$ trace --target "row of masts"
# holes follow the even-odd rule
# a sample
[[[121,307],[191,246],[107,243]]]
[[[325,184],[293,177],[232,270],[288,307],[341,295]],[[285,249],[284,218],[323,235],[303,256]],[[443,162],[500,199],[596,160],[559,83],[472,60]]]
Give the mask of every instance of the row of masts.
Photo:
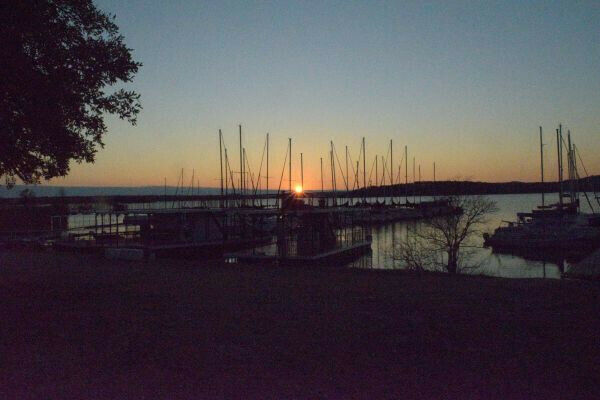
[[[398,165],[398,172],[395,178],[393,164],[393,141],[390,140],[388,151],[385,158],[379,155],[375,156],[367,180],[366,145],[366,140],[363,136],[355,169],[351,158],[348,146],[345,146],[345,173],[342,167],[334,142],[330,140],[329,160],[330,164],[331,190],[334,194],[338,192],[338,178],[337,174],[339,170],[343,183],[343,187],[347,191],[390,185],[401,182],[401,161]],[[239,132],[239,171],[232,170],[222,131],[219,128],[220,180],[220,193],[225,199],[230,192],[243,195],[256,194],[260,191],[270,193],[269,180],[273,177],[269,177],[269,133],[267,133],[259,170],[256,179],[251,169],[243,142],[242,126],[238,124]],[[277,190],[277,194],[281,193],[286,163],[288,175],[288,190],[300,192],[305,191],[304,180],[304,162],[303,153],[300,153],[300,186],[293,189],[292,168],[292,139],[288,137],[288,144],[281,176]],[[408,145],[404,147],[405,174],[405,184],[408,184]],[[321,156],[320,161],[321,191],[325,191],[323,160]],[[417,183],[417,175],[414,156],[413,159],[413,182]],[[266,173],[262,176],[262,166],[266,155]],[[418,181],[421,182],[421,165],[418,165]],[[359,178],[361,160],[362,162],[362,185]],[[382,164],[382,174],[379,173],[379,159]],[[433,163],[433,179],[435,183],[435,163]],[[352,169],[353,183],[350,182],[350,168]],[[375,168],[375,180],[371,179]],[[239,179],[235,179],[234,175],[239,175]],[[264,179],[265,185],[261,185]]]
[[[387,191],[383,197],[395,197],[394,185],[401,184],[401,168],[404,163],[404,184],[409,185],[408,146],[404,146],[404,153],[395,175],[394,166],[393,140],[389,140],[389,145],[386,155],[375,155],[367,176],[366,140],[363,136],[357,161],[353,161],[348,146],[345,146],[345,170],[343,170],[334,142],[330,141],[329,157],[331,182],[329,192],[333,194],[335,204],[339,191],[351,191],[383,186]],[[272,193],[278,198],[282,191],[283,178],[286,168],[288,173],[288,190],[293,193],[292,164],[292,139],[288,137],[288,144],[277,191],[271,191],[269,184],[271,177],[269,173],[269,155],[270,135],[266,134],[259,170],[257,176],[252,172],[246,149],[243,145],[242,125],[238,125],[239,131],[239,171],[233,171],[222,131],[218,130],[220,163],[220,182],[221,206],[227,204],[227,198],[231,193],[238,199],[239,205],[246,205],[245,196]],[[577,166],[577,158],[585,170],[579,151],[571,139],[571,132],[567,129],[567,139],[563,138],[563,127],[560,123],[556,131],[557,155],[558,162],[559,206],[575,205],[579,206],[579,189],[576,182],[581,178]],[[541,183],[545,182],[544,169],[544,148],[542,127],[539,126],[541,173]],[[421,164],[417,168],[415,156],[412,160],[412,183],[421,182]],[[299,192],[304,191],[304,156],[300,152],[300,181]],[[325,192],[325,179],[323,157],[320,157],[320,192]],[[180,181],[182,195],[186,194],[184,187],[184,172],[182,168],[175,195],[179,194]],[[194,194],[195,170],[193,170],[190,185],[187,189],[187,195]],[[564,158],[565,147],[567,162],[567,180],[564,175]],[[436,163],[433,162],[433,182],[436,183]],[[342,178],[343,186],[338,188],[338,170]],[[546,199],[542,189],[542,207],[545,207]],[[591,202],[584,191],[585,196],[590,207],[594,212]],[[405,190],[405,202],[408,202],[408,194]],[[596,196],[596,201],[600,207],[600,197]],[[266,166],[266,171],[263,176],[263,162]],[[167,192],[166,177],[165,179],[165,199]],[[366,201],[367,194],[366,189],[363,201]],[[198,195],[200,188],[200,183],[198,179]],[[340,197],[345,196],[340,192]],[[362,183],[360,177],[362,171]]]
[[[571,139],[571,131],[567,129],[567,141],[563,136],[563,127],[560,123],[556,130],[557,156],[557,174],[559,186],[559,199],[558,204],[560,208],[567,206],[573,206],[579,209],[579,193],[578,182],[581,177],[579,174],[577,166],[577,158],[581,161],[581,157],[577,148]],[[544,184],[544,152],[543,133],[541,125],[539,128],[540,148],[541,174],[541,183]],[[563,154],[565,146],[567,152],[566,156],[567,162],[567,178],[568,188],[565,188],[564,165],[564,156]],[[582,191],[592,212],[595,212],[592,203],[589,198],[586,191]],[[545,194],[542,189],[542,207],[545,207]],[[596,195],[596,201],[600,207],[600,198]]]
[[[570,189],[568,193],[564,193],[563,180],[564,182],[563,153],[563,148],[564,140],[562,132],[562,123],[556,130],[557,156],[557,173],[559,185],[559,205],[562,207],[565,203],[564,199],[569,198],[568,204],[572,204],[577,202],[577,192],[575,188],[576,165],[574,161],[574,154],[571,139],[570,130],[567,131],[568,143],[568,150],[567,154],[568,164],[568,176],[570,184]],[[541,172],[541,183],[544,183],[544,179],[543,132],[541,125],[539,128],[540,142]],[[542,190],[542,207],[545,207],[545,194]]]

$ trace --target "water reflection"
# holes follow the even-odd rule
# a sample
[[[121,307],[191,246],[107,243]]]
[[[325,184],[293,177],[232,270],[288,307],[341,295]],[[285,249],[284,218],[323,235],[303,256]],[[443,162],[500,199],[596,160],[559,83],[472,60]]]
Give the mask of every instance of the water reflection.
[[[566,271],[571,263],[578,261],[581,257],[574,254],[555,254],[535,252],[512,254],[494,253],[491,248],[483,248],[483,239],[479,236],[472,245],[476,246],[469,255],[469,264],[478,266],[466,273],[503,277],[518,278],[560,278],[562,273]],[[401,261],[394,257],[394,248],[397,246],[413,232],[419,229],[420,222],[407,221],[372,227],[372,254],[362,257],[371,259],[371,268],[390,269],[406,268]],[[488,197],[495,201],[500,211],[490,216],[489,221],[483,230],[491,232],[504,221],[515,220],[517,212],[529,211],[535,208],[540,202],[540,194],[521,194],[517,195],[493,195]],[[546,202],[558,201],[557,194],[546,194]],[[590,212],[586,204],[582,204],[582,212]],[[423,197],[424,201],[430,199]]]
[[[560,278],[566,264],[565,259],[559,259],[548,256],[545,260],[542,256],[539,260],[526,259],[522,256],[513,254],[502,254],[493,252],[491,248],[484,248],[482,238],[473,244],[479,247],[468,248],[468,256],[466,262],[474,268],[464,271],[468,273],[502,277],[523,278]],[[387,269],[402,269],[406,267],[399,258],[394,256],[394,249],[401,245],[402,241],[413,237],[415,231],[419,229],[420,222],[398,222],[372,228],[372,253],[364,256],[350,266],[357,267],[363,264],[370,268]],[[440,262],[444,256],[440,252]]]
[[[569,268],[569,264],[578,260],[573,255],[540,253],[503,254],[495,253],[489,248],[478,247],[474,249],[470,262],[479,266],[467,273],[516,278],[560,278],[562,272]],[[405,268],[401,260],[394,256],[394,248],[418,229],[421,223],[413,221],[406,221],[371,227],[372,243],[372,250],[370,254],[362,257],[349,264],[350,267],[365,268],[396,269]],[[493,195],[488,197],[495,201],[500,211],[490,216],[489,221],[483,230],[491,232],[503,222],[515,220],[517,212],[530,211],[540,204],[540,194],[520,194],[518,195]],[[91,229],[96,223],[94,214],[85,213],[69,216],[69,224],[70,228],[79,228],[82,232]],[[130,205],[130,208],[170,208],[175,205],[170,203],[159,202],[153,203]],[[558,194],[546,194],[546,203],[558,201]],[[118,220],[114,216],[110,224],[123,223],[121,215]],[[588,205],[582,201],[582,212],[590,212]],[[208,206],[195,202],[188,202],[187,206]],[[484,245],[481,236],[474,245],[479,246]],[[391,202],[391,198],[379,198],[379,201]],[[432,200],[434,198],[423,196],[422,201]]]

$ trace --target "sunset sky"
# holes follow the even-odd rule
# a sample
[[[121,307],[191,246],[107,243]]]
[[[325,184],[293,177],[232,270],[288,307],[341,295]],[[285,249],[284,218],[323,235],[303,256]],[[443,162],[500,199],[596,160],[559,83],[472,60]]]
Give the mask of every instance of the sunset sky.
[[[255,2],[199,1],[95,0],[100,9],[112,13],[136,59],[144,64],[130,87],[138,91],[144,108],[135,127],[108,117],[109,132],[95,164],[73,165],[69,177],[51,181],[58,185],[162,185],[166,176],[168,185],[175,185],[182,167],[188,180],[194,168],[202,186],[217,186],[219,177],[218,129],[222,128],[233,167],[239,171],[237,124],[242,124],[245,144],[253,170],[258,171],[266,131],[271,134],[271,188],[279,183],[288,137],[293,139],[293,184],[300,180],[300,152],[304,153],[306,189],[320,188],[319,158],[323,156],[329,183],[329,141],[333,139],[343,163],[344,146],[349,145],[353,161],[357,159],[361,138],[366,136],[368,168],[375,154],[385,156],[389,140],[393,138],[395,170],[408,144],[410,165],[414,156],[425,180],[432,179],[432,163],[436,162],[438,180],[460,178],[486,181],[539,180],[539,125],[544,126],[547,180],[556,178],[556,139],[553,132],[560,121],[571,130],[589,173],[600,174],[600,2],[537,2],[505,1],[499,2],[349,1]]]

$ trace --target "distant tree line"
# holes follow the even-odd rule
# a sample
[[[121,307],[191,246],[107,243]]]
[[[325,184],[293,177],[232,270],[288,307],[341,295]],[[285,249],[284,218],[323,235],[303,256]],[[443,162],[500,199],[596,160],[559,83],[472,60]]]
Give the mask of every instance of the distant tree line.
[[[458,195],[503,194],[516,194],[539,193],[544,192],[548,193],[559,192],[560,186],[558,182],[517,182],[519,181],[497,183],[465,181],[440,181],[436,182],[422,181],[424,182],[411,183],[407,185],[403,184],[391,186],[370,187],[366,189],[359,189],[354,193],[360,193],[369,197],[380,196],[406,196],[418,195],[429,196]],[[575,186],[578,191],[586,191],[591,192],[600,190],[600,176],[598,175],[580,179],[574,182]],[[563,181],[563,190],[568,191],[570,187],[570,181]]]
[[[559,191],[559,184],[555,182],[540,183],[536,182],[512,182],[498,183],[463,181],[448,181],[424,182],[405,185],[403,184],[391,186],[370,187],[366,189],[360,189],[350,192],[356,196],[377,197],[392,196],[402,197],[415,195],[432,196],[475,195],[498,194],[509,194],[546,193],[555,193]],[[170,194],[166,197],[162,195],[126,195],[102,196],[107,201],[128,203],[135,202],[139,203],[150,202],[180,200],[193,200],[199,196],[175,196]],[[98,196],[66,196],[64,192],[56,196],[49,197],[39,196],[28,196],[30,202],[38,204],[50,204],[56,202],[57,197],[61,197],[61,202],[72,203],[90,204],[95,202]],[[600,192],[600,176],[586,177],[575,182],[579,191]],[[20,204],[23,200],[18,198],[0,198],[0,205]],[[322,195],[332,195],[333,192],[307,191],[317,196]],[[202,195],[201,197],[208,200],[217,200],[219,195]],[[566,192],[570,186],[570,181],[564,181],[563,188]],[[229,195],[230,199],[240,197],[236,195]],[[276,197],[274,193],[270,195]]]

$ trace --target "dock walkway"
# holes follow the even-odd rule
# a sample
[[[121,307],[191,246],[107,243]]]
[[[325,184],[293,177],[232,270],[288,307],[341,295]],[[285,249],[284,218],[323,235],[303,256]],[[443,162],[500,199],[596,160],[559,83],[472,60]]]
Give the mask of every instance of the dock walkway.
[[[298,255],[283,257],[277,255],[259,254],[252,252],[242,252],[225,254],[223,257],[231,262],[250,263],[267,263],[269,264],[278,262],[283,265],[294,266],[338,265],[343,265],[357,258],[371,250],[371,240],[365,240],[347,246],[337,247],[321,253],[312,255]]]

